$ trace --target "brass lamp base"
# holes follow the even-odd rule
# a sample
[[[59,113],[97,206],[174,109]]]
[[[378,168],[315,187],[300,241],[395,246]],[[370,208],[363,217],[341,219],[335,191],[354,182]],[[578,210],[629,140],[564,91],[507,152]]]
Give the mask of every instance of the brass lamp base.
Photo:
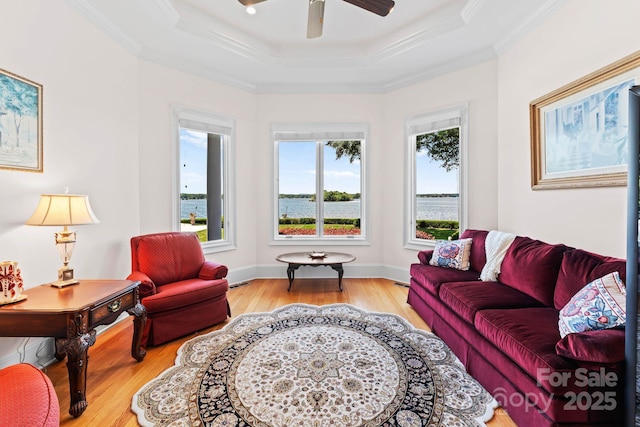
[[[67,280],[60,280],[53,282],[49,284],[54,287],[61,288],[79,283],[79,280],[75,279],[71,279]]]
[[[73,278],[73,269],[66,265],[58,270],[58,280],[51,283],[51,287],[52,286],[60,288],[71,285],[79,283],[79,280]]]

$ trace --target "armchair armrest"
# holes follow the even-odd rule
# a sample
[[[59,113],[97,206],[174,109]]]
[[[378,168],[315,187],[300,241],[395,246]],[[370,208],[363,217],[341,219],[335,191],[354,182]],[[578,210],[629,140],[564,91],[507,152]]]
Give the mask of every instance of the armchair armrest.
[[[228,272],[227,266],[217,263],[210,261],[205,261],[199,273],[198,278],[205,280],[213,280],[222,279],[226,277]]]
[[[418,252],[417,256],[419,260],[422,264],[428,265],[430,260],[432,257],[434,251],[435,250],[432,249],[428,250],[423,250],[419,252]]]
[[[144,297],[152,295],[156,293],[156,287],[153,281],[145,274],[139,271],[133,271],[127,278],[127,280],[140,281],[139,290],[140,299],[144,298]]]

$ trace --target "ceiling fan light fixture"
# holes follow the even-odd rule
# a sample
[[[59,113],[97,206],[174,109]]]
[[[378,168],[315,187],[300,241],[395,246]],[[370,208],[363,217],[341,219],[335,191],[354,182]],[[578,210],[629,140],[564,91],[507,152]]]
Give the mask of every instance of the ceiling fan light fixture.
[[[246,7],[246,12],[251,15],[252,15],[256,14],[256,10],[253,6],[250,6]]]
[[[320,37],[322,35],[324,14],[325,0],[309,0],[308,24],[307,25],[307,37],[308,39]]]
[[[267,0],[238,0],[242,5],[247,7],[252,6],[256,4],[260,3]]]

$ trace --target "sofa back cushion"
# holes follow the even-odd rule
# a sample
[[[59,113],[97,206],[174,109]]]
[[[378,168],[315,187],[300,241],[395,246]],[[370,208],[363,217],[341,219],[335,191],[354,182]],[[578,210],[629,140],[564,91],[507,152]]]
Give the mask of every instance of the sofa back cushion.
[[[588,283],[613,272],[618,272],[623,282],[625,282],[626,276],[626,261],[622,259],[612,257],[604,256],[579,249],[574,249],[564,253],[556,284],[554,296],[554,305],[556,309],[560,310],[568,303],[570,299]]]
[[[517,236],[509,247],[501,266],[501,272],[498,278],[499,282],[512,287],[536,299],[549,307],[554,307],[554,291],[564,252],[571,248],[561,244],[553,245],[527,237]]]
[[[479,272],[481,272],[486,262],[486,256],[485,243],[488,232],[487,230],[481,230],[467,229],[461,234],[460,239],[472,238],[470,258],[470,269]]]
[[[143,272],[158,286],[173,282],[194,278],[198,277],[199,272],[204,262],[204,256],[196,233],[168,232],[137,236],[131,239],[132,261],[132,270]]]

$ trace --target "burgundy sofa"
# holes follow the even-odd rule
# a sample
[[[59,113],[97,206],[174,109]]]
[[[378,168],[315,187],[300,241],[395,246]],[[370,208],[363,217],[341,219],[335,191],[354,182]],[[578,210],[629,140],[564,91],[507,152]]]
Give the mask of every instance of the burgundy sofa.
[[[418,253],[419,262],[411,265],[408,302],[439,337],[443,339],[464,364],[468,372],[482,384],[506,410],[518,426],[619,426],[624,424],[624,330],[610,329],[570,334],[561,339],[558,325],[559,311],[585,284],[617,270],[624,281],[626,268],[624,260],[600,255],[558,244],[554,245],[518,235],[505,254],[497,282],[483,282],[478,279],[486,262],[485,243],[488,230],[466,230],[460,238],[472,238],[470,261],[472,266],[466,271],[428,265],[433,251],[426,250]]]

